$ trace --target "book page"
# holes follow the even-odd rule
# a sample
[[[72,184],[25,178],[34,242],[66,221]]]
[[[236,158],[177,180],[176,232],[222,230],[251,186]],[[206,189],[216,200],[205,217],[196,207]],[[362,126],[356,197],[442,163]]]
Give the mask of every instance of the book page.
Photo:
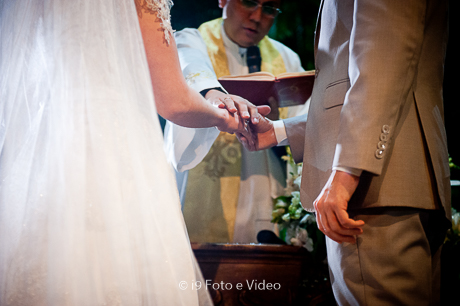
[[[289,78],[303,76],[314,76],[315,74],[315,70],[308,70],[310,71],[294,72],[288,72],[279,74],[276,78],[279,79],[285,78]]]
[[[273,74],[264,71],[251,73],[250,74],[240,75],[230,75],[221,77],[217,80],[251,80],[270,81],[274,81],[277,79],[297,77],[304,76],[314,76],[315,74],[315,70],[308,70],[310,71],[294,72],[288,72],[282,73],[275,77]]]
[[[249,80],[257,80],[262,81],[266,80],[269,81],[273,81],[275,80],[275,76],[269,72],[265,72],[261,71],[263,72],[256,72],[248,74],[242,75],[232,75],[224,76],[217,79],[220,80],[238,80],[238,79],[251,81]]]

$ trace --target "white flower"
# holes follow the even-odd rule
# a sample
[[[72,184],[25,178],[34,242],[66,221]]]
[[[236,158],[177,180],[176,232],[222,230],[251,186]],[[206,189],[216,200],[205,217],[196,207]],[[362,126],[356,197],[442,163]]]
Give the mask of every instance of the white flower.
[[[277,209],[272,211],[272,216],[273,218],[278,217],[284,214],[285,213],[285,209],[283,208],[279,208]]]
[[[298,186],[300,190],[301,182],[301,176],[299,176],[294,180],[293,184]]]
[[[295,237],[291,238],[290,243],[296,246],[302,246],[306,248],[309,252],[313,252],[313,241],[309,236],[308,238],[308,233],[306,229],[300,228],[299,227],[296,229],[296,233]]]
[[[303,242],[299,239],[294,237],[293,239],[292,237],[290,241],[292,245],[297,246],[303,246]]]
[[[316,219],[314,215],[310,213],[308,213],[300,220],[300,224],[311,224],[316,222]]]
[[[278,199],[275,205],[275,208],[284,208],[288,207],[288,203],[287,203],[284,201],[280,199]]]
[[[292,192],[291,193],[291,194],[293,197],[291,201],[292,205],[295,205],[300,204],[300,191],[294,191]]]
[[[294,215],[295,219],[300,219],[301,216],[304,211],[305,210],[301,207],[296,210]]]
[[[283,215],[282,218],[283,221],[288,222],[290,221],[290,215],[291,214],[287,213]]]
[[[460,234],[460,213],[459,213],[454,209],[452,209],[452,228],[455,234]]]
[[[295,177],[289,177],[286,181],[285,195],[288,196],[290,196],[292,192],[301,190],[300,189],[300,185],[295,184]]]
[[[312,238],[308,238],[304,245],[305,248],[310,252],[312,252],[314,249],[313,242]]]

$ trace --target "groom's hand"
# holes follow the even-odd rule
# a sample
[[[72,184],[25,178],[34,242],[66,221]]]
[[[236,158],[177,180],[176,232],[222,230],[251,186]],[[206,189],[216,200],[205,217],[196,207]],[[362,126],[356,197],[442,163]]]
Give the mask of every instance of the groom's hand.
[[[245,137],[252,137],[250,134],[250,130],[248,124],[246,120],[241,118],[238,113],[232,113],[225,109],[221,109],[218,111],[222,113],[222,118],[220,122],[216,127],[220,131],[229,133],[230,134],[239,133],[245,135]]]
[[[315,209],[318,228],[331,239],[339,243],[345,242],[352,243],[356,243],[356,236],[362,234],[362,228],[365,223],[361,220],[354,220],[350,218],[347,212],[348,202],[358,186],[359,181],[359,177],[342,171],[334,170],[331,174],[329,179],[318,197],[314,202]]]
[[[250,138],[246,135],[241,133],[236,133],[236,135],[239,140],[246,149],[250,151],[256,151],[265,149],[270,148],[278,144],[275,133],[273,122],[269,119],[265,117],[261,117],[257,125],[250,124],[251,133]]]

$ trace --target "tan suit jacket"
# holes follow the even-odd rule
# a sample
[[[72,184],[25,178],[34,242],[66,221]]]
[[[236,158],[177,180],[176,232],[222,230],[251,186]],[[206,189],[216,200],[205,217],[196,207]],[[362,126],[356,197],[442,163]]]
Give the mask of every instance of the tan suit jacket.
[[[286,131],[294,158],[298,162],[303,161],[302,186],[302,203],[306,209],[313,209],[312,204],[325,184],[334,166],[350,167],[363,170],[359,186],[349,204],[349,209],[386,206],[403,206],[427,209],[445,208],[446,216],[450,218],[450,187],[447,144],[443,116],[442,90],[444,57],[447,39],[447,0],[410,0],[406,1],[370,0],[324,0],[321,4],[318,20],[315,44],[315,62],[317,74],[308,117],[298,117],[285,120]]]

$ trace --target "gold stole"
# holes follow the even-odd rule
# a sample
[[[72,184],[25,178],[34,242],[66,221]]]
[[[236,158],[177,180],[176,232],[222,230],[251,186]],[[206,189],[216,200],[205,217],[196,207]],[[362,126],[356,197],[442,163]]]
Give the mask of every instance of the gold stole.
[[[235,136],[230,134],[221,132],[208,153],[201,163],[189,171],[184,208],[184,215],[191,242],[232,242],[239,192],[241,164],[241,146]],[[223,19],[219,18],[202,24],[198,29],[207,47],[208,54],[217,77],[230,75],[226,53],[221,33]],[[259,44],[262,59],[261,70],[277,75],[286,71],[284,62],[278,51],[268,38],[264,37]],[[280,117],[285,118],[288,109],[280,109]]]

